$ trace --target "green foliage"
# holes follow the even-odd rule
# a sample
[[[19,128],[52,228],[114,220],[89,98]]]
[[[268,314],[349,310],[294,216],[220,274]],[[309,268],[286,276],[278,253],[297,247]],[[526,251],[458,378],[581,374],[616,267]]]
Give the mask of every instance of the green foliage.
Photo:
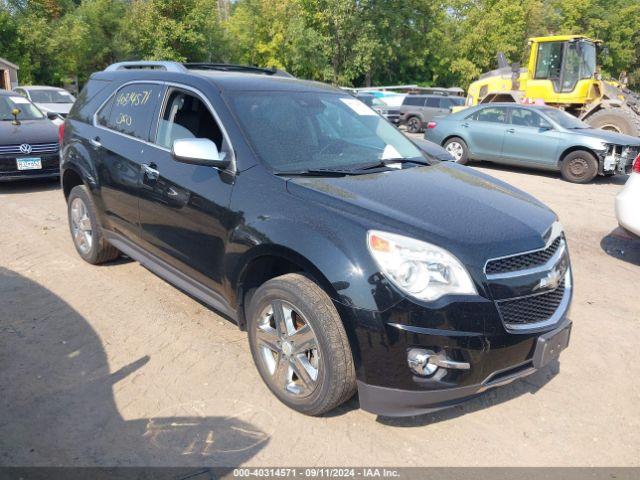
[[[503,51],[509,60],[523,62],[527,57],[526,39],[531,36],[568,33],[581,33],[604,40],[611,54],[600,59],[605,73],[615,76],[621,71],[627,71],[633,85],[640,86],[640,38],[637,25],[640,9],[636,0],[235,0],[32,0],[0,0],[0,55],[20,65],[20,82],[59,84],[67,77],[77,76],[82,83],[91,73],[119,60],[140,59],[170,59],[182,61],[224,61],[282,68],[297,76],[346,86],[353,85],[417,83],[424,85],[466,86],[483,72],[495,68],[497,51]]]

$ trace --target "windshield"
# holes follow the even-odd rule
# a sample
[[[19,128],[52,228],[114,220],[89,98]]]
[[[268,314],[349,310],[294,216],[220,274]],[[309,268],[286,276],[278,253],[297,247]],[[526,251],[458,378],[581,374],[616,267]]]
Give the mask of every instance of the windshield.
[[[561,127],[569,129],[578,129],[591,128],[589,125],[575,117],[561,110],[549,107],[541,109],[544,114],[556,123],[560,125]]]
[[[231,98],[231,104],[251,144],[262,160],[278,173],[297,172],[313,169],[342,169],[355,167],[359,165],[393,159],[424,159],[417,147],[395,128],[369,107],[353,97],[331,94],[287,91],[283,92],[242,92]]]
[[[20,96],[0,96],[0,121],[6,121],[14,119],[12,112],[15,108],[21,111],[17,116],[19,120],[36,120],[45,118],[41,111],[34,105],[25,98]]]
[[[29,94],[32,101],[38,103],[74,103],[74,97],[67,92],[62,90],[36,89],[29,89]]]

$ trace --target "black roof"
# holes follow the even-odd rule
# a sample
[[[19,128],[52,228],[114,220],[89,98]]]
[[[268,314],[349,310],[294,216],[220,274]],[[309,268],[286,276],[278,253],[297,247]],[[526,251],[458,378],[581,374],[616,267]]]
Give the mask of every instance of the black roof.
[[[185,82],[189,77],[207,81],[221,90],[236,91],[299,91],[325,93],[338,93],[345,94],[341,90],[320,82],[302,80],[289,76],[264,74],[257,69],[255,73],[250,73],[246,70],[238,71],[231,69],[226,71],[206,68],[198,69],[196,65],[189,65],[189,70],[184,72],[166,71],[155,69],[129,69],[97,72],[92,75],[93,79],[112,80],[120,80],[124,82],[136,80],[148,80]]]

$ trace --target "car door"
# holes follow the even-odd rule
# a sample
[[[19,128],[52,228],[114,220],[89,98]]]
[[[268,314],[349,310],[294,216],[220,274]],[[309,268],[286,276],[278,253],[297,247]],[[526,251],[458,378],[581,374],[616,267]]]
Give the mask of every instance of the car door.
[[[466,134],[465,137],[472,158],[480,160],[502,161],[502,147],[507,128],[508,128],[507,117],[508,112],[506,107],[487,106],[478,110],[468,117],[462,122],[461,127]]]
[[[89,140],[89,147],[94,155],[104,210],[109,227],[133,241],[137,241],[139,236],[139,224],[138,209],[141,160],[146,148],[155,111],[162,97],[164,86],[158,83],[136,83],[124,85],[113,94],[95,115],[93,135]]]
[[[557,159],[559,144],[558,133],[549,122],[531,108],[522,108],[512,107],[509,113],[510,124],[506,131],[503,144],[503,159],[504,163],[521,164],[542,168],[557,169]]]
[[[147,148],[142,155],[143,165],[141,175],[140,220],[143,245],[157,258],[184,273],[209,289],[219,292],[223,287],[223,261],[228,230],[238,221],[229,209],[234,177],[230,171],[222,171],[214,167],[176,162],[170,151],[175,140],[189,138],[207,138],[215,142],[219,150],[232,158],[233,150],[211,105],[205,96],[185,86],[178,87],[170,86],[167,91],[157,123],[153,147]]]

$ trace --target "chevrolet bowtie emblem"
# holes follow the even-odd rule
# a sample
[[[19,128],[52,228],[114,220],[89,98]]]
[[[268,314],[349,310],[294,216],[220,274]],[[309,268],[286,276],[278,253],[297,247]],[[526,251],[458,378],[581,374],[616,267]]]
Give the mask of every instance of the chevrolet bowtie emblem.
[[[544,278],[540,279],[538,285],[534,286],[534,291],[541,290],[555,290],[560,284],[562,280],[564,272],[556,267],[547,274]]]

